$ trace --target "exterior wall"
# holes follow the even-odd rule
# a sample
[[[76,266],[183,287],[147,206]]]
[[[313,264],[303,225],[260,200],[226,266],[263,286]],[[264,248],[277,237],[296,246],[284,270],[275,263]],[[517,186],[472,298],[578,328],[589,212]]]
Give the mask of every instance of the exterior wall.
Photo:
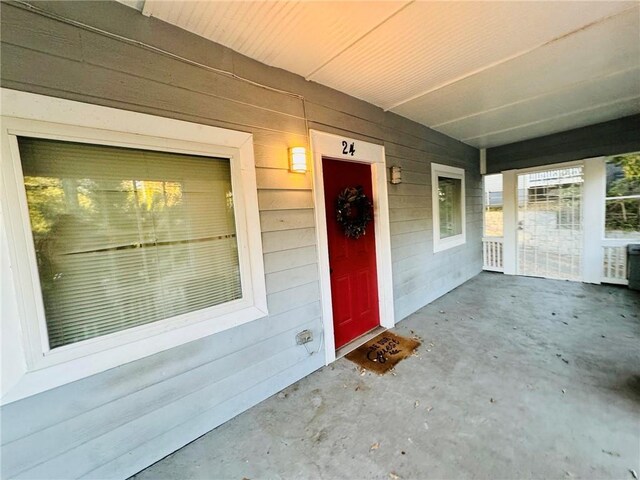
[[[507,145],[487,149],[487,174],[498,173],[507,170],[527,168],[603,156],[640,151],[640,114],[563,132]]]
[[[403,184],[389,186],[393,274],[396,320],[403,318],[481,271],[482,192],[477,150],[396,115],[284,71],[265,66],[222,47],[113,2],[37,2],[40,9],[180,55],[200,64],[188,63],[133,42],[124,41],[9,2],[2,5],[1,83],[3,87],[250,132],[254,135],[260,215],[270,316],[2,407],[2,477],[30,478],[125,477],[138,471],[325,364],[322,352],[312,355],[295,343],[295,333],[309,327],[314,333],[313,350],[320,348],[321,326],[311,175],[290,174],[287,169],[287,147],[307,144],[307,127],[385,145],[388,164],[403,167]],[[430,161],[466,168],[467,244],[433,255]],[[1,224],[2,316],[16,315],[15,299],[11,287],[4,228]],[[303,96],[304,100],[219,73],[205,65]]]

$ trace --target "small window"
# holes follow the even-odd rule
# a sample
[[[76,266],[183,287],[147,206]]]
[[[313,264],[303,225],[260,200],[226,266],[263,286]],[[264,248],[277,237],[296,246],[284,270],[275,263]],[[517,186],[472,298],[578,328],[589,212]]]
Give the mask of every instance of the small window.
[[[432,163],[433,201],[434,237],[434,251],[437,252],[460,245],[465,243],[465,198],[464,169]]]
[[[606,158],[606,199],[605,234],[606,238],[619,239],[640,239],[640,152],[626,154]]]
[[[18,140],[31,227],[45,312],[48,341],[51,349],[234,301],[242,297],[230,164],[229,159],[204,157],[25,137]]]

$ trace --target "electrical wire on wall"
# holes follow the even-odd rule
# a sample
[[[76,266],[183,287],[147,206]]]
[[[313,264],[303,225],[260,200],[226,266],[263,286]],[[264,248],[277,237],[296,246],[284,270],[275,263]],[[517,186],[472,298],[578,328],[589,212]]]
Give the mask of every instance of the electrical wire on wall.
[[[312,356],[318,353],[319,353],[323,346],[324,340],[324,331],[321,331],[320,340],[318,347],[315,351],[309,349],[306,343],[303,344],[309,356]]]
[[[292,97],[301,101],[305,126],[305,135],[308,146],[310,145],[309,128],[309,124],[307,116],[305,98],[303,95],[274,87],[257,82],[229,71],[210,66],[169,51],[129,37],[102,29],[46,10],[22,0],[16,0],[8,3],[22,9],[31,11],[45,17],[70,25],[110,38],[130,44],[196,67],[241,81],[252,85],[261,88]]]

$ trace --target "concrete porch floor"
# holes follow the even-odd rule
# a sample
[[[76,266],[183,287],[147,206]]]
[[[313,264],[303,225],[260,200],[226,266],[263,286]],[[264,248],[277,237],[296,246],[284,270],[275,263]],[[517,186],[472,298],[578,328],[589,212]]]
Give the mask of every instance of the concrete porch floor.
[[[394,479],[458,478],[633,479],[630,469],[640,473],[640,295],[623,287],[603,286],[483,273],[402,321],[395,330],[402,335],[417,335],[424,340],[416,355],[398,364],[394,375],[360,374],[355,365],[344,358],[312,374],[136,475],[137,479],[235,478]]]

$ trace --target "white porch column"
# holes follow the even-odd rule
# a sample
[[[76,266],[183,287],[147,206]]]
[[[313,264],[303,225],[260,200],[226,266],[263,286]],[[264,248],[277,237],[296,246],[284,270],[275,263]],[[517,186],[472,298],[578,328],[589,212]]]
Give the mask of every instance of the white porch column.
[[[517,270],[517,221],[518,208],[517,185],[517,175],[515,170],[502,171],[503,177],[503,258],[504,274],[515,275]]]
[[[583,247],[583,282],[600,284],[603,273],[603,250],[602,243],[604,236],[606,180],[606,169],[604,156],[585,160],[583,173],[584,177],[582,213],[583,211],[583,236],[584,240]]]

